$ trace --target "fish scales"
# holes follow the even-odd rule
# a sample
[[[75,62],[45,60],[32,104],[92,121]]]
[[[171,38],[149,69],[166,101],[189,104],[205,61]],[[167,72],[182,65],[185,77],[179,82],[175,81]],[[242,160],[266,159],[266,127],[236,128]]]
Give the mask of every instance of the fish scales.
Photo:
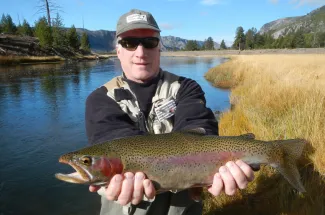
[[[293,186],[300,191],[304,191],[297,168],[295,163],[301,154],[306,141],[301,139],[268,141],[255,140],[252,135],[230,136],[213,136],[205,135],[196,131],[190,132],[176,132],[165,134],[136,136],[112,140],[106,143],[99,144],[89,147],[61,156],[60,161],[71,165],[78,171],[73,175],[56,174],[58,179],[73,182],[73,177],[80,177],[73,183],[81,183],[82,179],[86,184],[95,184],[108,183],[111,177],[117,173],[142,171],[156,184],[157,189],[166,190],[180,190],[192,187],[201,186],[207,186],[212,183],[214,174],[218,171],[219,167],[228,161],[240,159],[249,164],[267,164],[277,168]],[[84,164],[85,157],[88,163]]]

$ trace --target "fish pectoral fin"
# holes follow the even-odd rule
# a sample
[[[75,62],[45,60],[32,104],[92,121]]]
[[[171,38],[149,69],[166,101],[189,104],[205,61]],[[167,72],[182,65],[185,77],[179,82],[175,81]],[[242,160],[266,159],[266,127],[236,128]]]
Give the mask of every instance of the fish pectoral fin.
[[[205,135],[206,134],[206,130],[203,128],[197,128],[193,129],[183,130],[182,132],[194,134],[199,135]]]
[[[242,137],[249,139],[255,139],[255,135],[252,133],[248,133],[240,135]]]

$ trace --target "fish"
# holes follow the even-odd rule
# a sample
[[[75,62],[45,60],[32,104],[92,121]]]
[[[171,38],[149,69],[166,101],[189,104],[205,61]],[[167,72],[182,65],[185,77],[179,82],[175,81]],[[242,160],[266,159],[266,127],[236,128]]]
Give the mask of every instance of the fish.
[[[214,176],[218,171],[219,167],[230,161],[242,160],[250,166],[254,166],[263,164],[273,166],[298,192],[306,192],[301,180],[297,165],[297,161],[301,156],[307,141],[304,139],[295,139],[264,141],[255,139],[255,135],[251,133],[235,136],[227,136],[207,135],[205,128],[198,128],[189,130],[173,132],[164,134],[149,134],[120,138],[83,148],[60,156],[59,161],[61,163],[69,165],[77,171],[69,174],[59,173],[55,174],[56,179],[71,183],[106,186],[114,175],[129,172],[143,172],[153,183],[158,193],[169,191],[179,191],[192,188],[200,188],[212,185]]]

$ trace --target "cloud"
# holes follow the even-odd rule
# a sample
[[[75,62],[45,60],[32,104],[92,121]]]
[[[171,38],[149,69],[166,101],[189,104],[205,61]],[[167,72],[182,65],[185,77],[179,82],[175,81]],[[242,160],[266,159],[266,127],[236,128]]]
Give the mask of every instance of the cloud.
[[[273,4],[277,4],[279,1],[280,0],[267,0]]]
[[[310,4],[311,5],[323,5],[325,4],[325,0],[290,0],[290,3],[293,4],[297,5],[298,7],[304,5]]]
[[[84,4],[84,2],[80,0],[76,0],[77,5],[79,6],[83,6]]]
[[[201,0],[200,3],[204,5],[210,5],[208,6],[212,5],[221,4],[221,0]]]
[[[176,26],[173,25],[168,23],[160,23],[159,26],[161,29],[166,30],[171,30],[175,29]]]
[[[289,3],[297,6],[298,7],[304,5],[323,5],[325,4],[325,0],[288,0]],[[279,3],[279,0],[268,0],[270,3],[275,4]]]

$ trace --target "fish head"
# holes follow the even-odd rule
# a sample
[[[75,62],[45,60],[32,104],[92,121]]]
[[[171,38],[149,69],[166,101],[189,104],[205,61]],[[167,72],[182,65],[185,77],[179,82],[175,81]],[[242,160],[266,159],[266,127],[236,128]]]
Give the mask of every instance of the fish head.
[[[114,175],[122,173],[123,167],[121,160],[115,156],[93,155],[78,153],[73,152],[63,155],[59,158],[59,162],[69,165],[77,171],[69,174],[56,173],[55,176],[57,179],[72,183],[83,184],[96,185],[100,185],[107,184]]]

